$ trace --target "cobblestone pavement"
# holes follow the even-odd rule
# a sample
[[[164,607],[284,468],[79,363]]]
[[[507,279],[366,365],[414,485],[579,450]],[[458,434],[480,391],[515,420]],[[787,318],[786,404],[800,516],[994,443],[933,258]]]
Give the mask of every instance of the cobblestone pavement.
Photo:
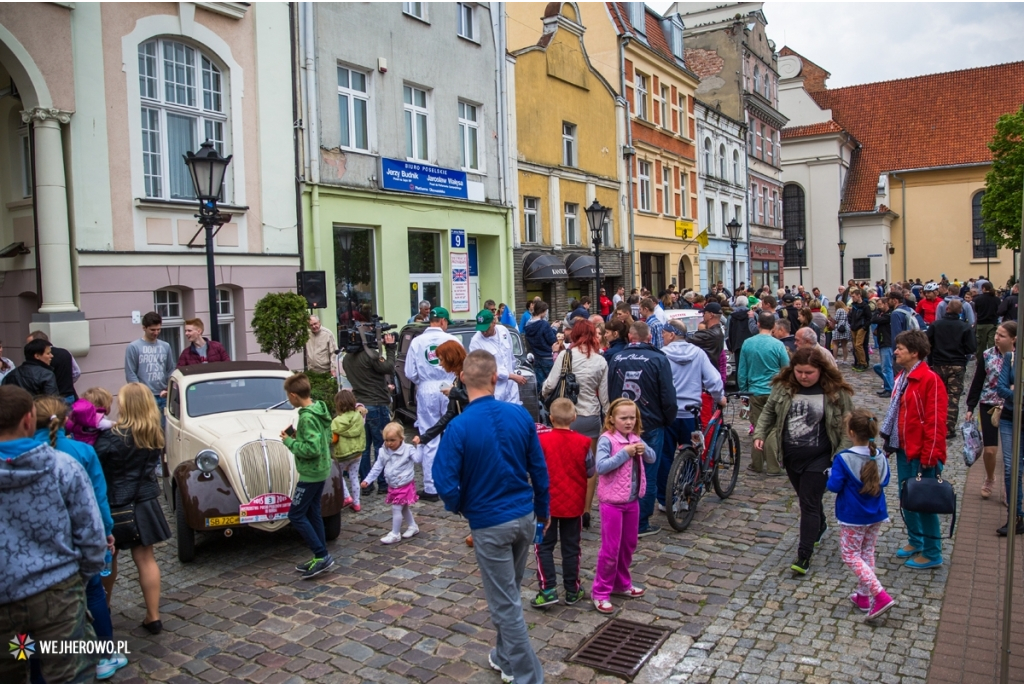
[[[113,598],[115,634],[130,634],[131,663],[113,678],[121,682],[500,682],[486,662],[494,637],[472,550],[465,545],[466,523],[437,504],[421,503],[414,508],[421,534],[392,547],[378,543],[390,524],[390,510],[379,496],[370,496],[360,514],[345,511],[341,537],[329,547],[338,563],[332,572],[307,583],[299,579],[292,567],[309,556],[294,532],[267,535],[245,530],[229,539],[215,535],[199,536],[196,560],[186,566],[177,561],[173,540],[156,550],[163,573],[163,634],[153,637],[139,627],[144,612],[132,564],[128,559]],[[893,554],[905,541],[897,511],[895,479],[887,492],[894,521],[883,528],[878,551],[878,574],[899,605],[871,626],[846,598],[856,583],[840,559],[835,526],[822,543],[807,577],[797,578],[788,568],[796,553],[798,508],[787,479],[752,476],[743,469],[734,495],[724,502],[707,495],[686,533],[666,531],[640,541],[633,567],[634,582],[649,589],[643,599],[616,601],[619,617],[673,629],[671,637],[637,677],[636,682],[867,682],[922,682],[927,675],[948,570],[912,571],[901,566]],[[621,682],[564,660],[606,618],[586,603],[525,612],[532,639],[550,682]],[[842,367],[856,390],[855,404],[872,408],[881,416],[887,401],[874,395],[881,382],[871,373],[856,374]],[[599,545],[599,520],[595,509],[595,525],[584,535],[583,580],[589,588]],[[965,472],[957,439],[950,444],[947,476],[961,489]],[[523,590],[524,604],[537,592],[532,561]],[[826,495],[826,509],[834,526],[834,497]],[[739,426],[746,456],[750,448],[745,424]]]

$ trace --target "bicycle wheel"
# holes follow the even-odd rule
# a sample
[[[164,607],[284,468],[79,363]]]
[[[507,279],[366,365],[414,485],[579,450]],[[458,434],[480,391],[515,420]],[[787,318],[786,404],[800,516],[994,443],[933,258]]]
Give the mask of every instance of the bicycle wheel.
[[[684,531],[691,522],[695,513],[699,496],[695,494],[696,484],[699,477],[699,465],[695,452],[689,448],[684,448],[677,453],[668,477],[667,512],[668,521],[675,531]]]
[[[729,427],[724,440],[720,440],[717,449],[716,462],[712,477],[712,481],[716,494],[722,499],[728,498],[733,492],[736,485],[740,467],[740,460],[739,437],[735,430]]]

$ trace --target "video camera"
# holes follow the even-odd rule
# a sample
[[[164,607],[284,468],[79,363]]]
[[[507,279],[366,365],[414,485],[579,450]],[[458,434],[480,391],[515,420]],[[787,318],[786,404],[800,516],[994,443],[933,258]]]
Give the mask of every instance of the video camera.
[[[394,325],[382,321],[380,316],[374,314],[369,321],[353,323],[348,329],[342,332],[342,346],[347,353],[353,353],[363,349],[379,349],[382,341],[382,336],[385,332],[395,329]]]

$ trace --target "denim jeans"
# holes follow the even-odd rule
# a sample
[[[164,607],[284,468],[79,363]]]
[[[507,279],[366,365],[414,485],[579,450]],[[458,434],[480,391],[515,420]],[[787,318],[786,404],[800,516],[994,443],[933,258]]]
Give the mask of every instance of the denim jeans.
[[[1001,420],[999,426],[999,432],[1003,458],[1004,472],[1004,480],[1007,502],[1010,497],[1012,465],[1012,444],[1013,434],[1012,421],[1005,421]],[[1022,468],[1018,469],[1017,516],[1024,516],[1024,508],[1022,508],[1022,498],[1023,498],[1021,485],[1022,475],[1024,471],[1024,463],[1022,463]],[[1022,436],[1021,445],[1024,450],[1024,436]],[[987,420],[987,417],[982,419]]]
[[[375,454],[379,454],[383,444],[383,438],[382,431],[385,425],[391,420],[389,407],[385,405],[371,405],[366,407],[368,412],[365,420],[366,438],[366,445],[360,463],[359,471],[360,481],[364,479],[371,469],[370,449],[372,444]],[[377,481],[379,488],[386,491],[387,484],[382,471]]]
[[[154,398],[160,415],[161,423],[162,428],[165,428],[166,421],[165,414],[165,410],[167,401],[166,396],[162,397],[155,395]]]
[[[909,543],[913,548],[922,550],[921,556],[931,561],[942,559],[941,544],[942,537],[938,514],[925,514],[903,510],[908,535]],[[909,460],[905,452],[900,448],[896,454],[898,478],[898,486],[901,492],[904,481],[917,476],[919,471],[923,477],[935,477],[938,472],[936,467],[922,468],[919,459]]]
[[[891,393],[893,389],[893,351],[891,347],[880,347],[879,352],[881,363],[873,366],[874,371],[883,381],[883,389],[887,392]]]
[[[533,367],[538,389],[538,396],[542,397],[542,388],[544,383],[551,372],[553,367],[553,359],[548,359],[534,358]]]
[[[649,527],[649,518],[654,513],[657,489],[658,469],[666,431],[663,426],[645,431],[641,436],[643,440],[657,457],[654,463],[643,462],[646,481],[646,489],[645,494],[640,500],[640,514],[638,530],[642,532]]]
[[[300,481],[296,486],[291,507],[288,513],[289,521],[312,551],[315,558],[324,558],[327,554],[326,537],[321,512],[321,498],[325,481],[313,482]]]
[[[106,593],[102,585],[100,574],[95,574],[86,585],[86,598],[88,611],[92,616],[92,624],[98,640],[109,640],[113,638],[112,622],[108,606]],[[103,654],[105,659],[111,654]]]
[[[674,458],[678,444],[690,444],[690,436],[696,425],[692,417],[678,418],[671,424],[665,428],[665,436],[663,442],[663,447],[659,459],[657,477],[657,501],[665,507],[666,499],[669,488],[668,480],[669,474],[674,462]]]

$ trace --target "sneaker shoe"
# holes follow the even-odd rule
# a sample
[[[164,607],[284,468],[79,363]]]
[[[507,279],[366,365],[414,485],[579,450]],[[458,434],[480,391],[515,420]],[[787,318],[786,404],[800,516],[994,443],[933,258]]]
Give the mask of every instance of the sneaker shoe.
[[[585,598],[585,593],[582,589],[575,592],[567,592],[564,602],[567,605],[573,605],[577,603]]]
[[[417,535],[420,531],[417,525],[413,524],[406,529],[406,531],[402,533],[401,538],[407,539]]]
[[[119,653],[114,653],[109,658],[101,659],[96,668],[96,676],[97,680],[104,680],[112,677],[117,670],[127,665],[128,661],[126,657]]]
[[[320,559],[316,559],[314,563],[307,571],[302,574],[302,579],[311,579],[327,571],[335,565],[334,559],[328,554],[328,555]]]
[[[317,560],[318,559],[314,558],[306,562],[301,563],[295,566],[295,569],[297,572],[304,573],[310,569]]]
[[[354,501],[352,497],[346,497],[343,501],[343,508],[347,507],[352,506]]]
[[[385,545],[394,544],[402,540],[402,536],[392,531],[379,540]]]
[[[651,524],[646,530],[639,531],[638,536],[640,538],[648,536],[654,535],[661,532],[661,526]]]
[[[361,508],[360,504],[354,503],[351,508],[355,512],[360,512]]]
[[[810,562],[810,558],[799,558],[791,565],[790,569],[800,575],[806,575],[809,569]]]
[[[428,493],[425,491],[421,491],[417,493],[420,500],[428,502],[437,502],[440,498],[438,494],[434,493]]]
[[[500,678],[502,683],[509,684],[514,681],[514,676],[505,673],[501,668],[494,660],[493,655],[489,653],[488,660],[488,665],[494,670],[500,673]]]
[[[818,547],[828,530],[827,522],[822,521],[822,526],[819,532],[816,540],[814,544],[815,547]]]
[[[541,590],[535,597],[531,603],[531,606],[535,608],[541,608],[549,605],[558,603],[558,595],[556,589],[550,589],[548,590]]]
[[[629,598],[638,598],[644,596],[645,592],[645,589],[636,587],[632,587],[628,590],[623,592],[612,592],[611,595]]]
[[[591,523],[591,516],[590,512],[585,512],[582,516],[582,528],[589,530]]]
[[[854,593],[849,596],[850,601],[861,611],[866,613],[870,611],[870,597],[859,593]]]
[[[594,599],[593,602],[596,610],[601,613],[606,614],[610,614],[615,612],[615,608],[613,604],[608,600],[600,600]]]
[[[666,510],[666,506],[660,503],[656,503],[656,505],[657,511],[661,512],[665,512]]]
[[[867,615],[865,620],[871,620],[880,616],[893,607],[897,603],[887,592],[883,590],[871,601],[871,608]]]

